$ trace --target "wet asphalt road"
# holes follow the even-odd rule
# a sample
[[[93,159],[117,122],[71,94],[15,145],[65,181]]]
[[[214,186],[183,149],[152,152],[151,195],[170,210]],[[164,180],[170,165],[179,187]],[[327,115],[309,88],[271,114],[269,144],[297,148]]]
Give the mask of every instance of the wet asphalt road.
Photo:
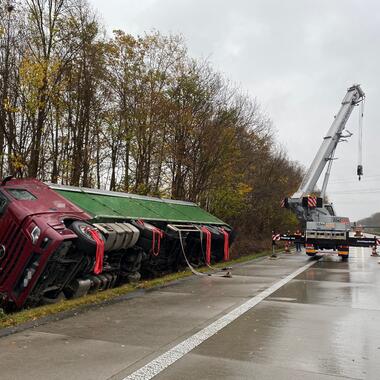
[[[380,379],[380,266],[377,258],[370,257],[370,249],[357,248],[352,250],[349,262],[343,262],[335,255],[327,256],[302,273],[157,375],[155,379],[340,379]],[[68,319],[54,322],[0,339],[0,379],[123,379],[171,348],[306,264],[310,261],[305,255],[283,254],[276,260],[263,259],[235,267],[232,279],[216,277],[195,277],[123,302],[95,309]]]

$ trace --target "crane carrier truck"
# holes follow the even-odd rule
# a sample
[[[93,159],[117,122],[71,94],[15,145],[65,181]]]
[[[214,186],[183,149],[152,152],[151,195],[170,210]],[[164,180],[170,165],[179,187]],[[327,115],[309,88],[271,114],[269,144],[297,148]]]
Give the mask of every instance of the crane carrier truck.
[[[317,254],[319,250],[328,249],[337,250],[342,259],[347,259],[349,255],[349,246],[362,246],[366,247],[376,245],[376,238],[371,238],[350,236],[351,225],[349,218],[337,216],[332,203],[326,201],[326,190],[337,145],[352,135],[349,131],[345,130],[346,124],[354,108],[359,105],[363,105],[365,94],[359,85],[352,85],[348,90],[342,101],[341,106],[318,151],[304,177],[297,191],[290,197],[283,200],[282,205],[294,212],[303,228],[304,232],[302,239],[308,255],[313,256]],[[316,196],[316,185],[326,167],[326,169],[320,196]],[[299,236],[289,235],[280,235],[279,240],[300,240]],[[359,178],[363,175],[363,168],[360,161],[357,170]]]

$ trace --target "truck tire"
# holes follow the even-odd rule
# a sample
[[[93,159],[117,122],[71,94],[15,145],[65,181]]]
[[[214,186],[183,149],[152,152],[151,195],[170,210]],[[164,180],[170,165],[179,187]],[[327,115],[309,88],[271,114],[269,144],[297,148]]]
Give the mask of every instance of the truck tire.
[[[69,227],[78,237],[75,243],[78,250],[83,252],[89,255],[95,255],[96,251],[96,243],[88,231],[90,228],[94,229],[94,227],[87,223],[83,221],[74,221]],[[103,240],[105,240],[103,235],[99,231],[99,234]]]

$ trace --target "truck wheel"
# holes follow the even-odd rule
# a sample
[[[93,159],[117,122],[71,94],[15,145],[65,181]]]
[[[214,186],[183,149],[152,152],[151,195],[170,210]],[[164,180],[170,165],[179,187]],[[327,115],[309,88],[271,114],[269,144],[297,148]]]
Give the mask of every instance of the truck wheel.
[[[94,227],[87,223],[82,221],[74,221],[69,227],[78,237],[75,243],[78,250],[90,255],[95,255],[96,251],[96,243],[89,232],[90,229],[94,229]],[[103,240],[105,240],[102,234],[99,233]]]
[[[141,274],[138,272],[134,272],[129,274],[128,273],[127,278],[129,283],[134,283],[138,282],[141,278]]]

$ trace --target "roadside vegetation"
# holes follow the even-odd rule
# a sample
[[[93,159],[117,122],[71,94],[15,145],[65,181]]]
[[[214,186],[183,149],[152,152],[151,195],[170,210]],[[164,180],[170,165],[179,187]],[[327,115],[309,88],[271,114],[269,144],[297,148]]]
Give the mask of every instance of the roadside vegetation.
[[[55,315],[62,312],[79,311],[85,307],[96,305],[111,301],[140,289],[152,289],[167,285],[174,281],[182,279],[193,275],[189,268],[184,271],[173,273],[154,279],[127,284],[119,287],[73,299],[67,300],[63,300],[58,303],[36,307],[9,314],[4,313],[0,308],[0,329],[19,325],[23,323],[36,321],[42,318]],[[268,250],[263,252],[245,255],[227,262],[215,264],[212,268],[222,268],[227,267],[252,260],[261,257],[269,255]],[[206,267],[198,268],[198,272],[210,272],[210,269]]]
[[[298,164],[289,160],[285,152],[276,142],[270,117],[261,109],[258,102],[213,69],[210,63],[191,58],[182,37],[177,35],[163,35],[157,30],[137,37],[119,29],[108,36],[96,13],[85,0],[19,0],[0,3],[0,177],[10,174],[20,177],[34,177],[55,183],[99,188],[193,201],[232,225],[238,234],[233,253],[248,253],[268,245],[272,229],[283,230],[294,229],[297,223],[293,215],[280,209],[280,200],[298,187],[302,172]]]

